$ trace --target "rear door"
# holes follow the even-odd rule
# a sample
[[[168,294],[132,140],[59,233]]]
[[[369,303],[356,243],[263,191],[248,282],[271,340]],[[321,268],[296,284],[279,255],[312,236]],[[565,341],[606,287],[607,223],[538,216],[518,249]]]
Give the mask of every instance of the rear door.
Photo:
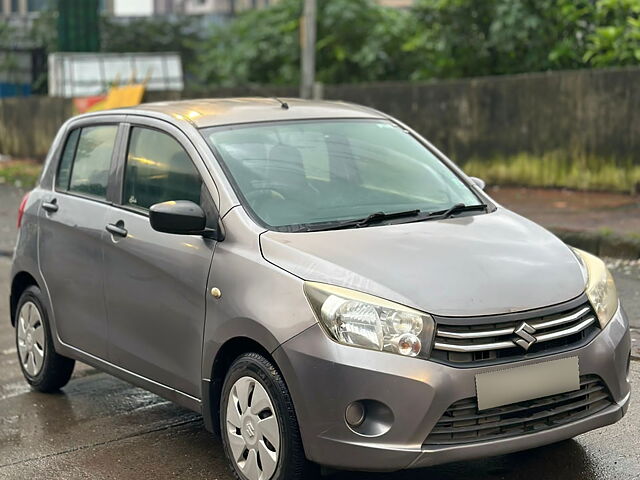
[[[165,122],[139,118],[127,126],[128,138],[120,169],[121,192],[119,205],[109,207],[106,222],[113,229],[105,243],[106,298],[109,324],[110,361],[118,366],[196,398],[200,398],[202,348],[207,280],[216,241],[193,235],[176,235],[157,232],[151,228],[148,216],[149,207],[156,203],[173,200],[191,200],[201,205],[207,214],[209,225],[217,223],[217,213],[213,199],[218,197],[209,177],[209,188],[203,181],[203,176],[209,175],[195,149],[183,132]]]
[[[113,172],[119,127],[117,122],[97,124],[93,121],[74,125],[68,135],[57,168],[54,191],[44,193],[39,212],[39,264],[50,294],[57,332],[62,342],[98,357],[107,358],[107,322],[104,298],[103,248],[109,191],[109,179]]]

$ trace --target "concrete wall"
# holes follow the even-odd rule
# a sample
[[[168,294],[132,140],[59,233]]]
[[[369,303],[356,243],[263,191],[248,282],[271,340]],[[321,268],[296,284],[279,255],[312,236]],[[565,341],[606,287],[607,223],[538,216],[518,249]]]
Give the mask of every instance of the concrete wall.
[[[540,154],[552,151],[562,150],[573,156],[584,154],[608,157],[632,158],[636,164],[640,164],[640,68],[613,70],[591,70],[481,78],[464,80],[416,84],[393,84],[361,86],[349,85],[325,87],[325,96],[373,106],[406,122],[451,156],[463,161],[473,157],[482,158],[523,153]]]
[[[34,97],[10,98],[0,99],[0,154],[6,154],[19,157],[44,158],[57,131],[64,121],[72,115],[72,102],[66,99],[32,96]]]
[[[524,153],[539,154],[561,150],[571,156],[592,155],[619,159],[640,165],[640,68],[608,70],[589,70],[493,77],[426,83],[396,83],[324,86],[324,96],[329,99],[338,99],[372,106],[399,118],[415,128],[457,161],[463,162],[471,158],[489,158]],[[70,102],[60,99],[34,98],[0,100],[0,153],[22,156],[42,157],[57,128],[71,113]],[[219,88],[206,91],[164,94],[155,92],[146,96],[148,101],[194,97],[213,97],[257,95],[297,96],[298,87],[275,87],[253,88],[240,87],[236,88]]]

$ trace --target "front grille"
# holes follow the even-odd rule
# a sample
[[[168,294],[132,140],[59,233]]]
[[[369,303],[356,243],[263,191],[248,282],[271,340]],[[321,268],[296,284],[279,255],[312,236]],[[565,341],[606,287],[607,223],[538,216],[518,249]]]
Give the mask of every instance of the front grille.
[[[592,375],[580,376],[580,389],[575,391],[512,404],[479,412],[476,397],[458,401],[451,405],[437,423],[425,441],[425,445],[440,445],[465,444],[523,435],[546,430],[576,421],[594,414],[604,409],[613,403],[606,387],[599,377]]]
[[[563,351],[582,346],[589,342],[600,330],[596,314],[588,302],[574,303],[564,308],[545,309],[525,315],[517,314],[489,317],[490,324],[483,318],[481,324],[478,318],[456,319],[452,324],[453,318],[436,317],[437,327],[431,359],[459,366],[472,366],[520,360]],[[505,321],[500,321],[503,316]]]

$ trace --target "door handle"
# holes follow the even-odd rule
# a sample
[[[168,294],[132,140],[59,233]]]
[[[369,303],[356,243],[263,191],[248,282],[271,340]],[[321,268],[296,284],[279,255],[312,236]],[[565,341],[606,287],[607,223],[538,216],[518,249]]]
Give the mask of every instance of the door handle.
[[[124,222],[120,221],[115,224],[109,224],[105,227],[107,231],[114,235],[122,237],[126,237],[128,235],[128,231],[124,228]]]
[[[50,202],[43,202],[42,204],[42,208],[48,212],[52,213],[58,211],[59,207],[57,203],[57,201],[54,197]]]

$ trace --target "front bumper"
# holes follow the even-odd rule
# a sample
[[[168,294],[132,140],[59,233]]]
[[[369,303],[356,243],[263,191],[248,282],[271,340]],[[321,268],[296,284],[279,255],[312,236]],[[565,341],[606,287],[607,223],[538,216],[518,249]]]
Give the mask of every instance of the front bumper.
[[[589,344],[581,348],[545,357],[544,361],[578,355],[581,375],[596,374],[606,384],[614,403],[603,410],[581,420],[544,431],[502,439],[461,445],[431,446],[423,445],[429,433],[449,406],[458,400],[476,396],[474,375],[504,367],[457,368],[429,361],[340,345],[330,340],[317,324],[284,344],[274,352],[274,358],[281,369],[293,398],[306,454],[309,459],[323,465],[344,469],[374,471],[391,471],[508,453],[552,443],[616,422],[625,414],[630,398],[628,367],[630,352],[630,337],[627,318],[620,308],[607,327]],[[393,415],[392,427],[380,436],[363,436],[352,431],[344,421],[346,405],[357,400],[373,400],[388,405]],[[540,358],[508,364],[518,366],[536,363]]]

